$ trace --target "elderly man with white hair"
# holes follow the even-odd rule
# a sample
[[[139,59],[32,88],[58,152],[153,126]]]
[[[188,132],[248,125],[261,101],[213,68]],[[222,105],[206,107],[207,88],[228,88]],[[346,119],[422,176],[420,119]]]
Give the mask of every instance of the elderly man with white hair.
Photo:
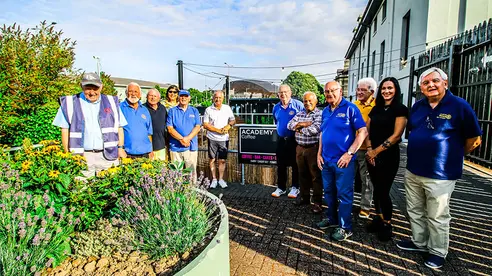
[[[153,128],[152,127],[151,116],[147,108],[142,105],[140,101],[141,93],[141,88],[137,83],[132,82],[127,85],[126,92],[126,100],[120,103],[120,107],[128,123],[124,128],[125,141],[124,142],[124,148],[129,158],[140,158],[144,157],[149,158],[153,158],[152,145]]]
[[[411,251],[429,252],[425,265],[434,269],[442,267],[449,249],[450,211],[449,202],[457,180],[462,174],[464,156],[481,144],[481,130],[476,116],[473,110],[465,100],[452,94],[448,89],[448,77],[441,69],[433,67],[423,72],[419,79],[420,90],[426,96],[412,106],[407,126],[409,132],[407,154],[407,169],[405,175],[405,186],[407,206],[412,233],[411,240],[402,240],[396,244],[401,249]]]
[[[316,108],[317,101],[317,97],[315,93],[309,91],[303,94],[303,101],[305,110],[298,112],[289,122],[287,126],[288,130],[295,131],[295,138],[297,143],[296,152],[296,161],[298,169],[300,186],[300,198],[297,202],[298,205],[308,205],[311,203],[310,194],[310,189],[313,188],[313,201],[312,212],[316,214],[321,213],[322,195],[323,192],[321,174],[316,161],[319,144],[319,136],[322,119],[321,111]]]
[[[356,160],[355,167],[361,182],[361,193],[359,217],[364,218],[369,218],[369,214],[373,197],[374,188],[369,176],[365,155],[366,155],[367,151],[365,144],[362,144],[356,154]],[[356,91],[357,99],[354,103],[361,112],[364,122],[367,124],[369,118],[369,114],[375,105],[375,98],[374,96],[377,90],[377,82],[372,78],[361,78],[357,84],[357,93]]]
[[[153,134],[152,135],[152,148],[155,159],[166,160],[166,129],[167,111],[164,105],[160,103],[161,96],[159,90],[153,88],[148,91],[147,96],[147,100],[144,105],[148,110],[150,114],[152,123]]]

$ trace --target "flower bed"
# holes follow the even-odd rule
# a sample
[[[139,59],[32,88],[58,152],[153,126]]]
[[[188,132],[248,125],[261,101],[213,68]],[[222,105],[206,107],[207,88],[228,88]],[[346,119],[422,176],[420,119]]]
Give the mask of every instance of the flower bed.
[[[3,167],[0,178],[0,275],[83,275],[89,273],[108,275],[115,273],[169,274],[178,272],[205,248],[217,232],[221,217],[220,200],[213,200],[200,191],[202,186],[190,184],[190,173],[178,163],[166,164],[160,161],[122,159],[120,166],[111,168],[85,180],[77,180],[86,166],[83,158],[61,152],[58,143],[46,143],[41,149],[35,149],[26,141],[22,149],[13,154],[1,153],[0,163]],[[198,182],[208,186],[208,181],[201,176]]]

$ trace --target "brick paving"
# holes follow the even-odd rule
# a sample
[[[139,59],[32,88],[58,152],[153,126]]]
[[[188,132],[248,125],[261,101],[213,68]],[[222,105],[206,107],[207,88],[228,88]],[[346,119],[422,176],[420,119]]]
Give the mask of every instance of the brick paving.
[[[230,228],[230,253],[231,275],[492,275],[492,208],[490,204],[492,197],[492,176],[466,171],[463,177],[457,184],[451,203],[451,212],[453,219],[451,224],[450,249],[445,266],[440,270],[435,271],[423,266],[424,256],[418,253],[410,253],[399,250],[394,243],[410,234],[409,223],[406,216],[403,177],[404,170],[400,169],[392,190],[394,209],[394,240],[385,243],[381,242],[374,236],[365,232],[364,227],[367,220],[353,216],[354,235],[348,240],[342,242],[330,241],[329,234],[313,227],[314,223],[320,220],[321,216],[310,213],[308,206],[298,207],[285,196],[277,200],[269,195],[276,187],[258,184],[243,185],[231,183],[228,189],[216,189],[212,193],[221,194],[229,212]],[[357,215],[359,196],[356,192],[353,213]],[[401,168],[405,168],[406,156],[402,155]]]

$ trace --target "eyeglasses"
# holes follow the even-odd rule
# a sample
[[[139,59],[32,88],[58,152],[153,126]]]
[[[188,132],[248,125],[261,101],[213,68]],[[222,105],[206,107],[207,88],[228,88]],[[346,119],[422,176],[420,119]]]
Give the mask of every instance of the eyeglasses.
[[[329,93],[333,94],[337,91],[341,89],[342,88],[334,88],[336,89],[324,90],[325,93]]]
[[[425,122],[427,123],[427,128],[430,129],[434,130],[435,128],[432,120],[428,115]]]
[[[171,90],[167,92],[170,93],[176,94],[179,92],[175,90]]]

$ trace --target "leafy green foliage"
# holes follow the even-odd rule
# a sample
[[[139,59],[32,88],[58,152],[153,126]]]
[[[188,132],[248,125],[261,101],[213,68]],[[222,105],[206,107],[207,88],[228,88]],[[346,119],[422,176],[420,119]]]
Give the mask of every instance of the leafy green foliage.
[[[45,22],[41,22],[36,29],[22,31],[19,25],[3,26],[0,30],[0,142],[5,144],[14,141],[13,137],[27,119],[26,115],[33,113],[37,108],[51,102],[56,102],[61,95],[74,91],[77,86],[77,79],[72,70],[75,55],[74,50],[75,42],[67,38],[62,38],[62,31],[54,31],[54,27],[49,25]]]
[[[105,73],[106,72],[100,72],[100,77],[103,84],[103,88],[101,92],[103,94],[116,96],[117,95],[117,91],[114,87],[114,81],[109,78],[111,77],[110,75]]]
[[[324,102],[323,87],[318,81],[312,74],[299,72],[297,71],[292,71],[283,82],[283,84],[288,84],[291,88],[293,96],[301,98],[305,92],[310,91],[316,93],[319,102]]]
[[[21,145],[24,139],[29,139],[32,143],[36,144],[44,140],[61,140],[61,134],[60,129],[52,124],[53,119],[55,116],[59,107],[59,104],[55,102],[51,102],[39,107],[32,113],[26,116],[23,122],[23,127],[17,131],[12,144],[15,146]]]

